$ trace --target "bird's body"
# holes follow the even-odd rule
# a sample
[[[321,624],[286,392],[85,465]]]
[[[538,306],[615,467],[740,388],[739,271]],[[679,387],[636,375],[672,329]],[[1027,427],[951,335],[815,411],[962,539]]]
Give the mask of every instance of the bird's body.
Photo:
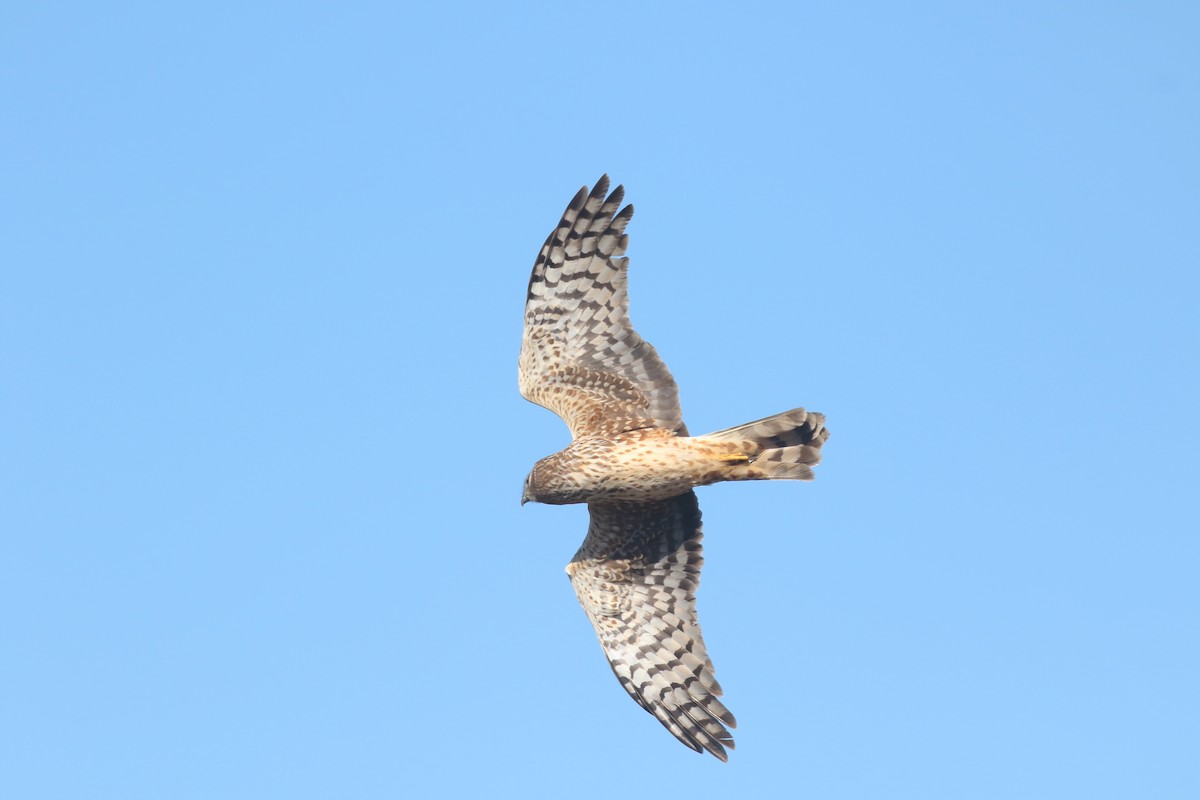
[[[539,461],[532,470],[525,499],[548,504],[563,504],[616,500],[639,501],[661,500],[676,496],[696,487],[724,481],[774,478],[786,476],[768,474],[759,460],[766,449],[783,449],[763,447],[752,437],[682,436],[661,428],[644,428],[603,436],[583,436],[576,439],[565,449]],[[797,425],[812,421],[811,435],[817,433],[822,417],[798,410],[789,414],[803,414]],[[807,458],[814,459],[819,446],[810,448]],[[810,434],[804,441],[813,441]]]
[[[720,442],[709,443],[697,438],[681,437],[661,428],[648,428],[625,432],[611,436],[588,436],[577,439],[566,449],[544,459],[534,467],[531,485],[535,493],[528,498],[538,502],[557,504],[612,500],[646,501],[666,499],[683,493],[694,487],[719,481],[733,463],[738,463],[736,444]]]
[[[628,318],[626,236],[632,205],[618,211],[624,192],[619,186],[606,198],[608,179],[604,175],[589,194],[586,186],[575,196],[535,261],[527,295],[524,338],[519,363],[519,386],[524,397],[561,415],[574,437],[568,448],[538,461],[526,480],[522,500],[556,504],[587,503],[591,517],[587,537],[566,570],[615,674],[628,693],[688,747],[726,759],[735,719],[723,705],[695,612],[695,595],[702,563],[700,513],[693,488],[721,481],[775,479],[810,480],[827,435],[822,415],[797,409],[715,433],[692,437],[683,423],[675,381],[653,347],[638,336]]]

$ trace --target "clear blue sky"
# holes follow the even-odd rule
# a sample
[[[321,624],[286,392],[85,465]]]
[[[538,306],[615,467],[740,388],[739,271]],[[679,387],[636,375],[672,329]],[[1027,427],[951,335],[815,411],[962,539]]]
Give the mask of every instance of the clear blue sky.
[[[1092,798],[1200,797],[1200,524],[1196,519],[1200,232],[1200,11],[1191,3],[750,3],[741,8],[675,3],[539,5],[145,3],[7,3],[0,16],[0,796],[17,799],[489,797],[505,786],[531,797]],[[700,491],[707,535],[700,618],[739,731],[729,765],[686,751],[620,691],[562,572],[585,532],[585,510],[517,505],[528,466],[568,441],[561,421],[518,397],[515,375],[526,280],[536,251],[574,191],[608,171],[638,207],[631,231],[633,319],[675,372],[691,430],[715,430],[799,405],[826,412],[833,433],[816,483],[723,485]]]

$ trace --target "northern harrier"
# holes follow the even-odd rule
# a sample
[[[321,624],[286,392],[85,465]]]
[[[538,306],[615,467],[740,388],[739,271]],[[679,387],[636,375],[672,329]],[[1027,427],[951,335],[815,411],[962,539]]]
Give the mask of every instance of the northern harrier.
[[[634,212],[631,204],[618,211],[624,195],[621,185],[606,197],[610,181],[604,175],[590,192],[585,185],[575,196],[537,256],[528,288],[523,342],[518,365],[521,395],[563,417],[573,437],[569,447],[537,462],[525,481],[522,502],[587,503],[591,522],[584,542],[566,569],[581,605],[594,626],[611,668],[626,691],[687,747],[727,760],[735,719],[724,706],[697,620],[695,601],[701,566],[701,517],[693,488],[721,481],[771,479],[811,480],[827,435],[823,415],[798,409],[704,436],[690,437],[681,417],[677,385],[655,349],[635,332],[628,317],[626,227]]]

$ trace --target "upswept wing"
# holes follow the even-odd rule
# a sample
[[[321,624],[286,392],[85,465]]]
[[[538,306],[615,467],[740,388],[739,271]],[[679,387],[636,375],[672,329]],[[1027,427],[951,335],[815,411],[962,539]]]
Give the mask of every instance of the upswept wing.
[[[734,742],[729,729],[736,726],[735,718],[719,700],[722,690],[715,678],[697,619],[695,599],[702,564],[701,517],[694,491],[668,500],[645,503],[591,503],[589,533],[567,570],[576,593],[599,638],[614,674],[634,700],[658,719],[678,740],[695,751],[707,751],[724,762]]]
[[[631,204],[617,212],[625,193],[620,185],[606,198],[610,180],[604,175],[590,192],[585,185],[575,196],[540,251],[532,271],[527,297],[524,336],[519,364],[519,387],[523,396],[563,417],[574,436],[613,433],[647,427],[660,427],[686,434],[682,421],[676,383],[655,349],[635,332],[628,315],[626,236],[624,231],[634,211]]]

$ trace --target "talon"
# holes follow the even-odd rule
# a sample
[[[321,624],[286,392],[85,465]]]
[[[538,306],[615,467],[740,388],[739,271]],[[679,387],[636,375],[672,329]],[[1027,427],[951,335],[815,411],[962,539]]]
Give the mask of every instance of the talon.
[[[735,464],[749,463],[750,459],[746,454],[739,453],[720,455],[715,458],[722,463]]]

